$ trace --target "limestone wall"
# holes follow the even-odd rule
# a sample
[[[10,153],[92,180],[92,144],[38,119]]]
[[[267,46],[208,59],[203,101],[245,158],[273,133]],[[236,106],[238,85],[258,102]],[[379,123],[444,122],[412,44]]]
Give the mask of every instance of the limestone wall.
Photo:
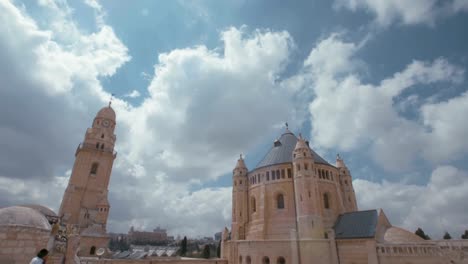
[[[228,260],[216,259],[143,259],[139,260],[123,259],[104,259],[98,260],[100,259],[81,258],[81,264],[228,264]]]
[[[331,244],[334,243],[332,240],[322,239],[301,240],[299,241],[293,239],[289,240],[267,240],[245,241],[231,241],[227,243],[230,249],[229,264],[246,264],[269,263],[273,264],[282,263],[278,260],[283,258],[285,264],[299,263],[299,257],[302,264],[317,263],[327,263],[334,264],[333,258],[334,260]],[[263,262],[267,257],[270,262]]]
[[[20,226],[0,226],[0,263],[17,264],[29,263],[31,259],[35,256],[40,249],[47,247],[50,231],[48,230],[28,227]]]

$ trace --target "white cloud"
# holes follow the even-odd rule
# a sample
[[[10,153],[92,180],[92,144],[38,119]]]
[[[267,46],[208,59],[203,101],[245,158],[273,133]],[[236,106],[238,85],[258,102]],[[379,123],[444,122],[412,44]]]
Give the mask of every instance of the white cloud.
[[[421,105],[421,120],[411,120],[400,114],[399,100],[403,102],[415,95],[408,91],[416,85],[427,85],[441,82],[447,85],[459,85],[463,82],[464,71],[442,58],[430,62],[414,61],[403,70],[383,80],[377,85],[367,84],[362,81],[359,74],[364,65],[355,55],[360,46],[343,41],[338,35],[333,34],[328,38],[320,41],[310,54],[306,61],[303,75],[312,83],[311,87],[314,97],[309,107],[312,126],[312,139],[318,147],[335,148],[346,151],[370,147],[372,158],[383,167],[390,170],[406,170],[416,158],[424,158],[436,162],[452,160],[455,156],[466,152],[468,148],[464,147],[462,135],[467,129],[463,122],[453,122],[448,118],[457,111],[462,111],[466,102],[466,96],[457,97],[450,101],[450,106],[444,106],[441,102],[433,105]],[[443,116],[446,121],[441,124]],[[438,137],[440,141],[433,143]],[[457,130],[457,134],[450,133]],[[421,151],[425,155],[418,155]]]
[[[468,219],[467,211],[468,207],[465,201],[468,199],[468,172],[456,168],[452,166],[439,166],[432,173],[429,182],[425,185],[409,185],[401,183],[389,182],[385,181],[381,183],[377,183],[359,179],[353,181],[358,201],[358,205],[361,210],[378,208],[383,208],[393,225],[404,227],[413,232],[420,227],[434,239],[441,239],[446,230],[455,238],[459,238],[467,227]]]
[[[131,92],[125,95],[124,96],[124,97],[135,98],[139,97],[141,96],[140,92],[136,90],[132,90]]]
[[[352,11],[363,10],[374,15],[378,24],[381,26],[387,26],[393,23],[400,23],[409,25],[414,24],[424,24],[433,25],[437,19],[455,14],[459,12],[468,11],[468,2],[464,0],[450,0],[446,1],[430,0],[411,0],[413,1],[389,0],[384,1],[378,0],[335,0],[335,7],[340,8],[346,8]]]

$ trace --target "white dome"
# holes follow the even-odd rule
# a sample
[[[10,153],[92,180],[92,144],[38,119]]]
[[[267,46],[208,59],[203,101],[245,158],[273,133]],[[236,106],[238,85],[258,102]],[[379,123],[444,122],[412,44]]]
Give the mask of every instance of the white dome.
[[[31,208],[20,206],[11,206],[13,207],[0,208],[0,226],[22,226],[48,230],[52,229],[48,221],[43,214],[36,210]]]

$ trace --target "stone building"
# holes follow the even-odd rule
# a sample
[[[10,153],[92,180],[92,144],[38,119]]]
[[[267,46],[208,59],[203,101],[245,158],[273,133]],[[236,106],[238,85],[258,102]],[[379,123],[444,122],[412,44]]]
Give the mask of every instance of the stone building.
[[[149,231],[139,231],[135,230],[133,226],[132,226],[129,231],[127,236],[130,243],[142,244],[147,243],[154,243],[163,242],[168,240],[167,232],[166,229],[161,229],[163,228],[158,227],[151,232]]]
[[[392,226],[382,210],[359,211],[352,182],[352,176],[343,159],[338,155],[333,166],[317,154],[301,136],[297,137],[287,129],[274,143],[270,150],[254,169],[248,170],[242,157],[238,160],[233,172],[232,209],[232,223],[230,233],[226,228],[223,234],[222,258],[229,260],[229,264],[268,264],[272,263],[279,264],[291,263],[298,264],[321,263],[339,264],[416,263],[468,263],[468,241],[425,241],[409,231]]]

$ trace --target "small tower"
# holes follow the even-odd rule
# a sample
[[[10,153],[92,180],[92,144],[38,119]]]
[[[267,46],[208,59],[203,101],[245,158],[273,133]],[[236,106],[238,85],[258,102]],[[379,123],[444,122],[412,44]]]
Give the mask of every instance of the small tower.
[[[300,134],[300,136],[293,152],[294,184],[298,229],[299,239],[318,238],[323,238],[323,221],[320,215],[318,182],[315,173],[315,167],[314,158],[307,143]]]
[[[106,225],[110,206],[107,199],[108,189],[113,163],[116,156],[114,149],[116,138],[114,131],[116,123],[116,116],[114,110],[109,106],[102,108],[97,114],[93,122],[92,127],[87,129],[85,135],[84,140],[77,148],[75,154],[75,160],[71,175],[60,206],[59,215],[63,224],[72,226],[79,230],[80,238],[80,247],[83,249],[82,254],[87,255],[93,255],[96,248],[107,247],[108,237],[106,234]]]
[[[357,205],[356,198],[354,190],[352,183],[352,178],[349,170],[346,166],[342,158],[338,154],[336,158],[336,167],[338,168],[339,172],[340,187],[341,191],[341,196],[343,200],[343,204],[345,208],[345,212],[353,212],[358,210]]]
[[[233,171],[233,180],[232,203],[232,225],[231,234],[232,240],[241,240],[245,239],[245,227],[248,220],[248,180],[247,176],[248,170],[243,159],[242,154],[237,162],[236,166]]]

